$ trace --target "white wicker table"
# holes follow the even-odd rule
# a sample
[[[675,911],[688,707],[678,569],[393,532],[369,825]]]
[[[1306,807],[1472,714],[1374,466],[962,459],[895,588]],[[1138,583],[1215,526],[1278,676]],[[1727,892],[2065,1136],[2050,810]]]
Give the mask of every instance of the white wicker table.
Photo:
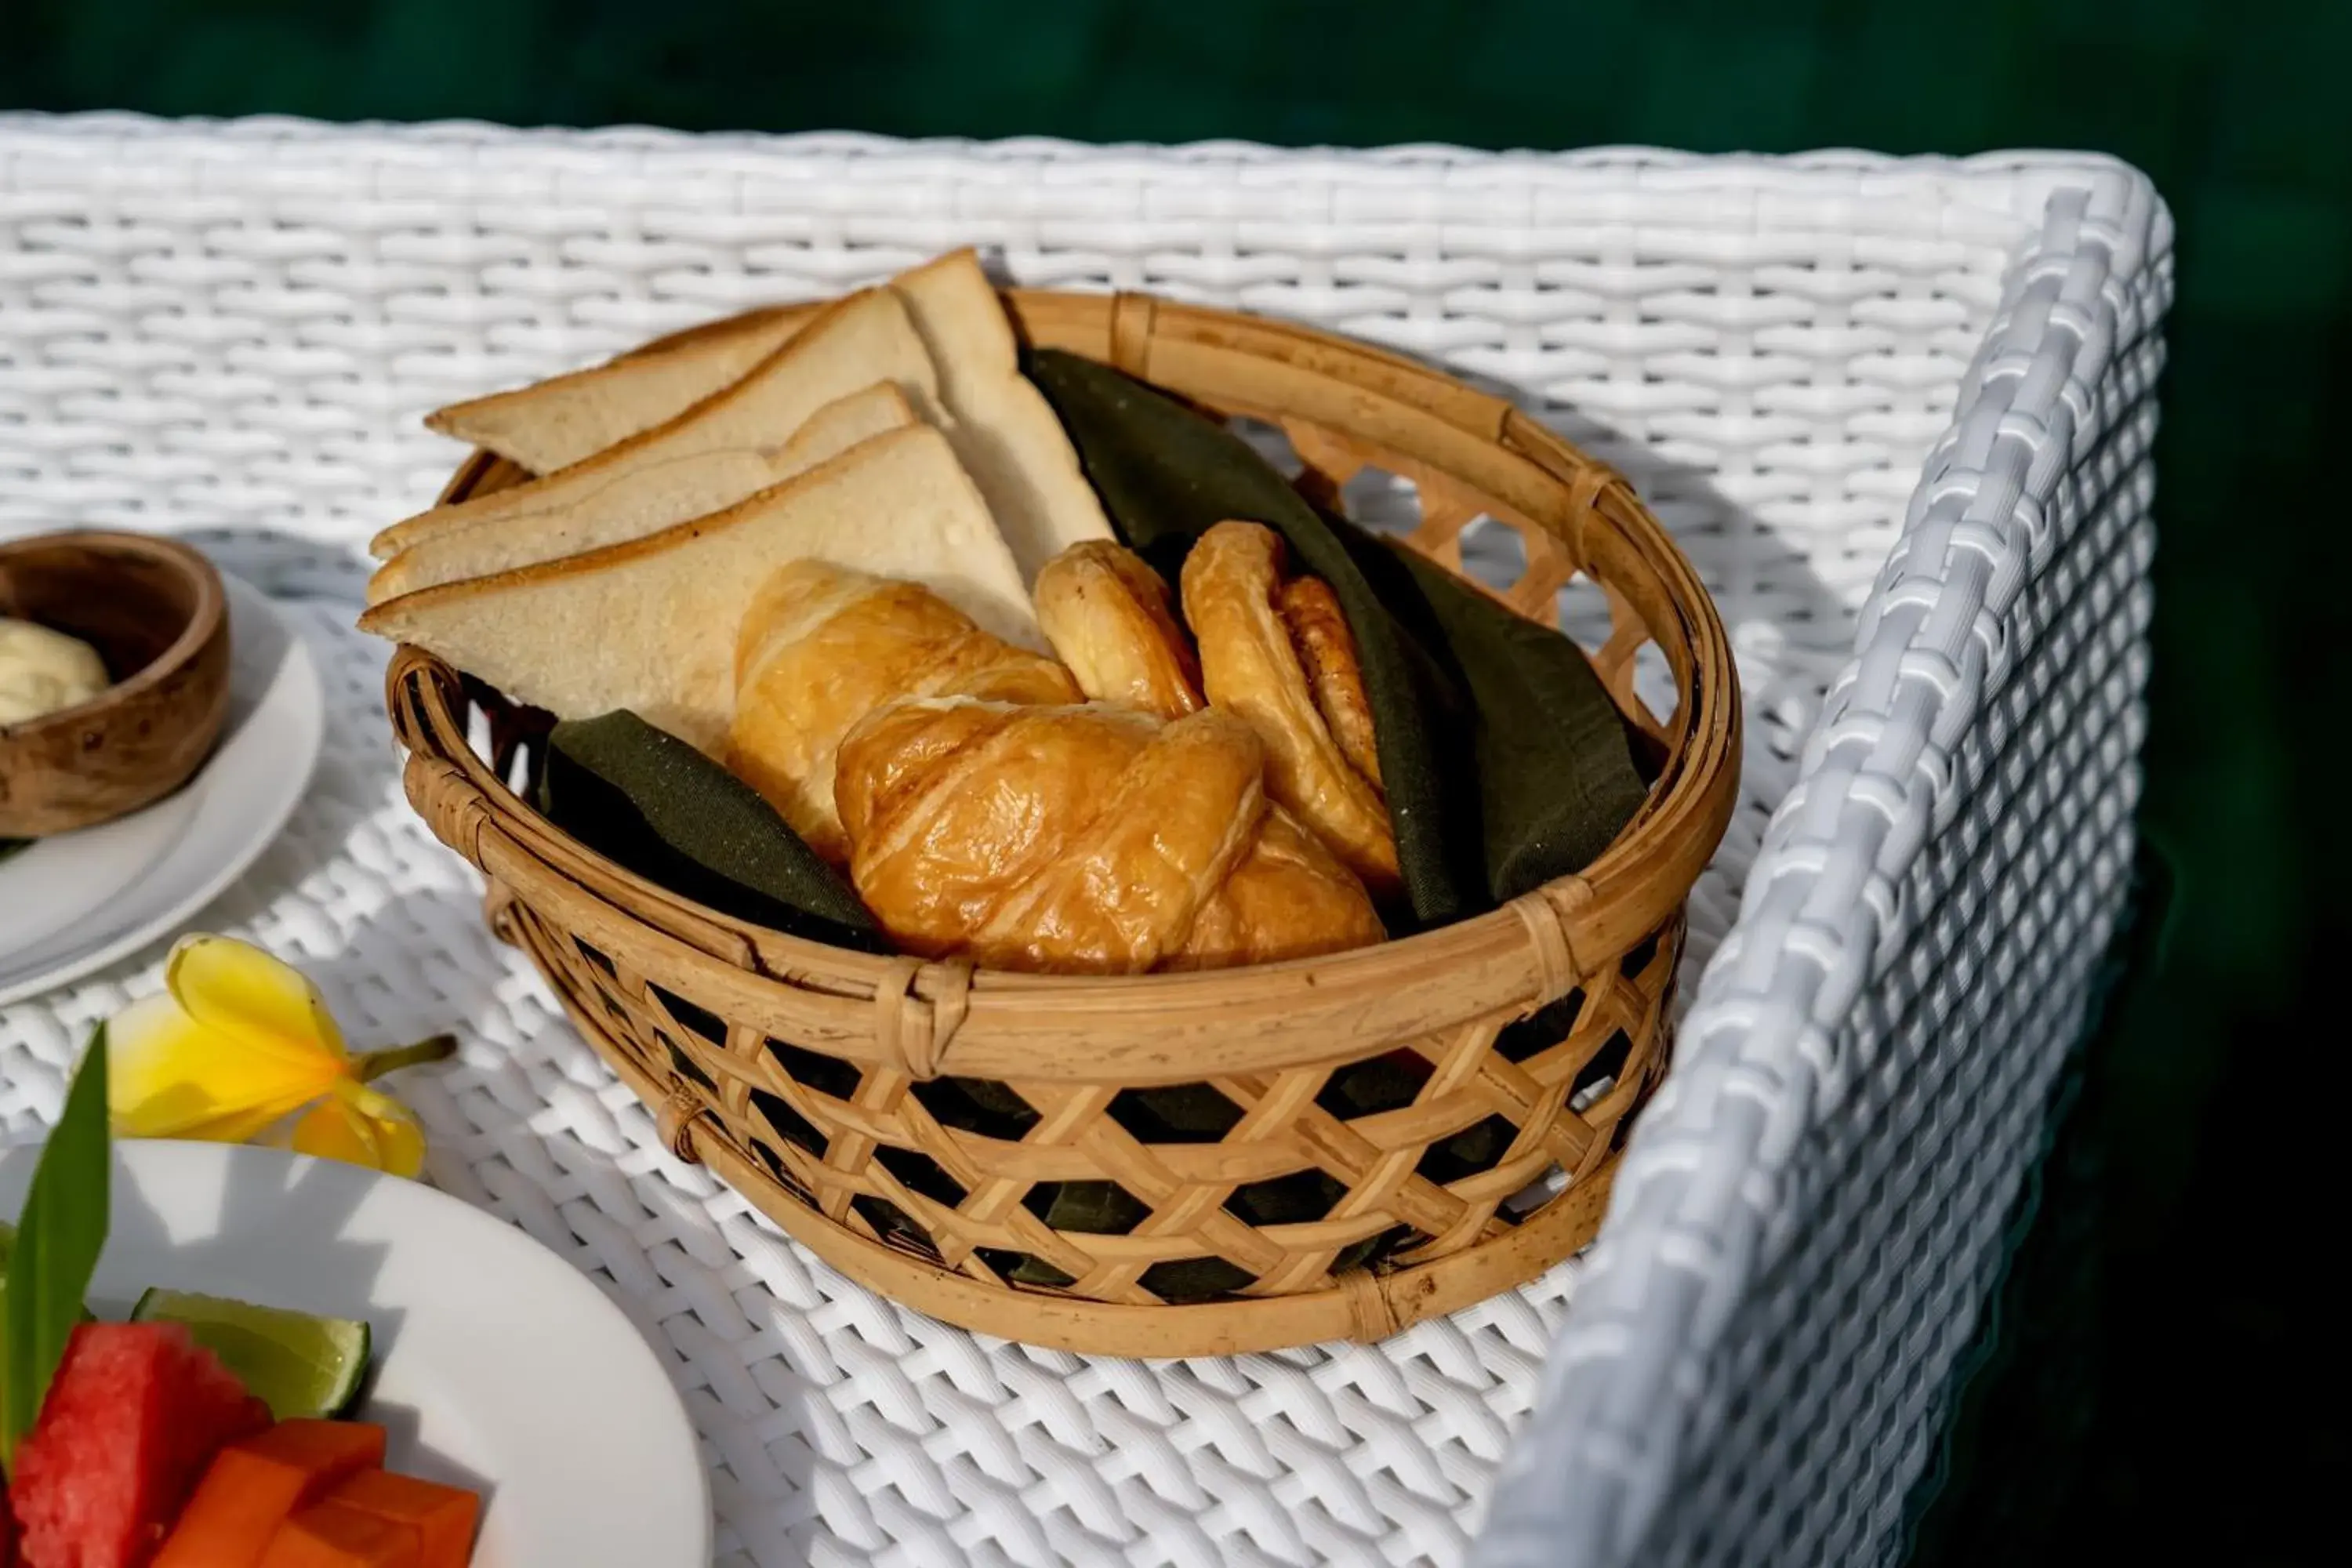
[[[326,760],[287,837],[202,920],[303,962],[362,1041],[461,1029],[461,1061],[409,1087],[435,1140],[430,1179],[518,1224],[593,1276],[667,1357],[706,1446],[725,1564],[1465,1563],[1507,1467],[1480,1563],[1883,1561],[1899,1548],[1901,1500],[1921,1469],[2125,879],[2145,676],[2149,440],[2170,227],[2143,179],[2116,164],[2078,158],[1710,160],[1638,152],[1499,157],[1425,148],[1359,154],[675,136],[0,116],[0,535],[80,522],[190,531],[282,604],[322,662],[331,707]],[[662,1147],[652,1124],[479,920],[473,876],[402,805],[378,689],[385,650],[353,633],[367,534],[428,500],[460,453],[417,425],[424,410],[748,303],[834,291],[970,240],[1031,285],[1136,288],[1304,319],[1431,355],[1506,385],[1635,480],[1699,566],[1735,635],[1750,714],[1743,810],[1696,895],[1681,1064],[1634,1139],[1600,1245],[1528,1289],[1371,1346],[1163,1364],[1085,1359],[986,1340],[899,1310],[835,1275]],[[0,1012],[0,1115],[19,1137],[47,1121],[89,1025],[159,983],[160,946],[94,979]],[[1410,508],[1409,495],[1355,497],[1374,516]]]

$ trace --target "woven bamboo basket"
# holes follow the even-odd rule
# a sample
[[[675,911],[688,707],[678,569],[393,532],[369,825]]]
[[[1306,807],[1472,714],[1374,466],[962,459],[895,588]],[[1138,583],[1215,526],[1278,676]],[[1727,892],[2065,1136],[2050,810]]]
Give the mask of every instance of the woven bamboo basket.
[[[1297,326],[1153,299],[1012,290],[1005,300],[1026,340],[1108,362],[1213,412],[1278,426],[1306,465],[1300,487],[1328,504],[1367,467],[1412,480],[1422,508],[1412,546],[1459,571],[1463,530],[1485,516],[1519,534],[1526,565],[1503,601],[1548,622],[1578,572],[1606,592],[1612,630],[1593,658],[1614,700],[1644,740],[1654,782],[1643,811],[1595,864],[1484,916],[1365,951],[1244,970],[1115,978],[1013,974],[838,950],[740,922],[647,883],[568,838],[509,786],[535,767],[532,718],[416,647],[397,650],[387,684],[410,799],[436,834],[484,873],[491,927],[530,955],[581,1031],[649,1108],[677,1156],[704,1162],[763,1213],[843,1272],[911,1307],[981,1331],[1075,1351],[1152,1357],[1242,1352],[1349,1338],[1370,1341],[1528,1280],[1591,1238],[1632,1119],[1665,1068],[1685,897],[1725,830],[1736,797],[1741,713],[1727,635],[1690,565],[1622,479],[1499,399],[1397,355]],[[1412,1068],[1410,1097],[1366,1114],[1334,1108],[1333,1079],[1376,1060]],[[1057,1229],[1039,1196],[1078,1182],[1115,1197],[1112,1226]],[[1659,718],[1634,696],[1635,655],[1654,644],[1673,673],[1675,710]],[[488,492],[528,476],[480,452],[452,480],[448,499]],[[1152,1113],[1153,1094],[1172,1086],[1220,1113],[1177,1127]],[[1316,1194],[1284,1224],[1252,1223],[1253,1194]],[[982,1131],[963,1113],[978,1099],[1013,1115]],[[1216,1296],[1171,1304],[1172,1279],[1195,1289],[1206,1268]],[[487,758],[467,742],[473,717],[487,718]]]

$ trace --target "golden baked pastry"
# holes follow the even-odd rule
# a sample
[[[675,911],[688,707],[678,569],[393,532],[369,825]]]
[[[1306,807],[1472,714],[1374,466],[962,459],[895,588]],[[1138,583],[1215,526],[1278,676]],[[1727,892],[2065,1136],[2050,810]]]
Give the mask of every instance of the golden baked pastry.
[[[1276,801],[1295,813],[1379,896],[1401,887],[1397,849],[1380,776],[1371,721],[1351,636],[1329,587],[1312,576],[1286,579],[1286,550],[1279,534],[1258,523],[1227,521],[1211,529],[1193,545],[1181,574],[1182,609],[1198,642],[1204,692],[1210,703],[1245,719],[1267,748],[1267,787]]]
[[[782,566],[756,591],[738,627],[735,658],[736,704],[728,736],[726,765],[770,801],[817,853],[841,863],[849,849],[835,808],[835,758],[842,736],[876,708],[902,696],[967,695],[1013,702],[1071,703],[1081,694],[1059,663],[992,637],[929,588],[807,559]]]
[[[1322,715],[1343,758],[1378,791],[1381,782],[1372,717],[1351,632],[1334,592],[1323,579],[1302,575],[1283,584],[1276,596],[1277,607],[1289,632],[1317,710]]]
[[[921,699],[898,701],[870,715],[841,744],[835,784],[841,823],[852,845],[851,879],[881,924],[903,950],[926,956],[967,955],[987,968],[1113,974],[1276,961],[1367,945],[1385,934],[1367,894],[1341,863],[1265,794],[1264,747],[1245,722],[1211,708],[1167,724],[1138,710],[1104,705],[1028,707],[964,699]]]
[[[1198,661],[1190,638],[1173,615],[1168,585],[1135,553],[1112,542],[1090,540],[1056,554],[1039,573],[1033,591],[1037,617],[1046,638],[1088,699],[1137,708],[1171,721],[1202,708]]]

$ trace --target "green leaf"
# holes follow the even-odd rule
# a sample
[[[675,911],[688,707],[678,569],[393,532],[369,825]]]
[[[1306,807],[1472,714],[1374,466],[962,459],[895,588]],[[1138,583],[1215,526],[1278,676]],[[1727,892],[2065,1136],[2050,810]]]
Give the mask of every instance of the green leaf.
[[[1043,1217],[1055,1229],[1086,1234],[1125,1235],[1150,1215],[1150,1208],[1114,1182],[1082,1180],[1055,1184]]]
[[[1238,1292],[1255,1281],[1255,1276],[1222,1258],[1205,1257],[1167,1260],[1150,1266],[1139,1278],[1138,1283],[1171,1304],[1182,1305],[1220,1300]]]
[[[109,1230],[110,1174],[107,1036],[102,1025],[96,1030],[68,1092],[62,1113],[39,1158],[16,1229],[5,1289],[0,1289],[0,1463],[13,1464],[17,1444],[31,1431],[71,1334],[83,1318],[83,1301]]]
[[[625,710],[557,725],[550,736],[540,804],[551,821],[599,853],[663,888],[743,920],[815,941],[871,952],[888,951],[872,917],[845,879],[806,845],[771,805],[717,763]]]
[[[1406,566],[1426,602],[1433,626],[1464,674],[1476,717],[1474,739],[1489,890],[1496,901],[1507,901],[1595,861],[1639,810],[1648,793],[1633,749],[1633,736],[1582,649],[1559,631],[1528,620],[1394,541],[1383,541]]]

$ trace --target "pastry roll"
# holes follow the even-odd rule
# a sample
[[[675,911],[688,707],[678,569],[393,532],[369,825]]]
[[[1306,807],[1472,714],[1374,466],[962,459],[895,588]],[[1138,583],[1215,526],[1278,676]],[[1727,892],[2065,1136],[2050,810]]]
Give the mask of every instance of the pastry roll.
[[[958,698],[903,700],[872,714],[842,742],[835,787],[855,886],[901,949],[928,956],[966,955],[987,968],[1109,974],[1275,961],[1367,945],[1385,934],[1361,884],[1320,842],[1265,795],[1265,748],[1246,723],[1212,709],[1167,724],[1138,710],[1105,705],[1029,707]]]
[[[1386,896],[1402,886],[1397,850],[1380,774],[1372,723],[1351,635],[1334,595],[1318,578],[1285,578],[1286,550],[1278,533],[1255,522],[1227,521],[1212,528],[1193,545],[1181,573],[1182,607],[1198,642],[1204,692],[1211,704],[1244,718],[1266,746],[1269,793],[1305,823],[1378,895]]]
[[[776,571],[755,594],[738,628],[735,659],[736,705],[729,733],[725,764],[772,803],[816,852],[839,864],[849,855],[835,804],[835,759],[841,737],[876,708],[902,696],[967,695],[1012,702],[1071,703],[1081,695],[1062,665],[995,637],[922,584],[882,578],[811,559],[793,562]]]
[[[1199,664],[1189,637],[1174,616],[1167,584],[1135,553],[1115,543],[1097,541],[1079,543],[1055,555],[1041,571],[1033,588],[1037,618],[1050,644],[1088,699],[1136,708],[1171,721],[1201,709]]]

